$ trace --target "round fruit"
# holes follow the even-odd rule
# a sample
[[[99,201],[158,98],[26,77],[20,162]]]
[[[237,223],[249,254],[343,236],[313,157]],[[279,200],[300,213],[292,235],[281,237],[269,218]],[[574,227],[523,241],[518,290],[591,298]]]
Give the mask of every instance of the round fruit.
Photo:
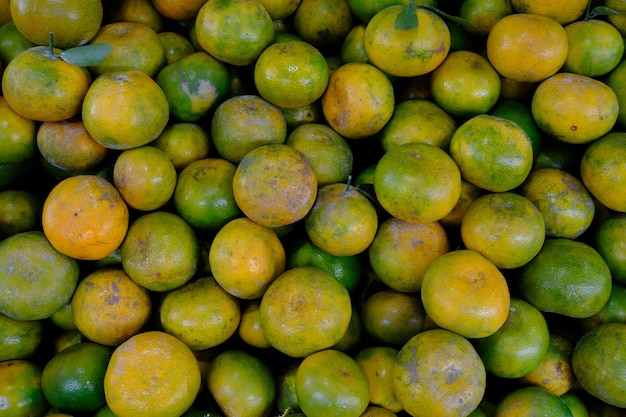
[[[49,407],[49,405],[43,393],[41,383],[42,369],[33,362],[26,360],[7,360],[0,362],[0,402],[3,406],[0,410],[0,416],[4,417],[25,416],[42,416]]]

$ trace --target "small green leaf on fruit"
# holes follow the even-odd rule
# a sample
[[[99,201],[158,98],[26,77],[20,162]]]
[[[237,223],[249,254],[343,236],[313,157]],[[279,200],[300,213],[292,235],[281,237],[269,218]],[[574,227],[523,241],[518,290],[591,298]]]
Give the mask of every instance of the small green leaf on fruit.
[[[595,7],[587,13],[586,18],[587,19],[592,19],[598,16],[618,15],[621,14],[617,11],[613,9],[606,6],[599,6]]]
[[[407,5],[403,6],[396,18],[394,26],[396,29],[403,30],[408,30],[413,29],[418,27],[418,22],[417,15],[415,9],[414,2],[410,1]]]
[[[60,53],[62,59],[70,64],[82,67],[85,67],[97,65],[103,61],[112,50],[112,47],[107,44],[102,43],[100,44],[86,45],[68,49]]]
[[[468,20],[458,16],[451,15],[440,10],[438,8],[426,5],[420,5],[419,7],[423,8],[432,12],[449,21],[459,24],[480,33],[480,30],[472,23]]]

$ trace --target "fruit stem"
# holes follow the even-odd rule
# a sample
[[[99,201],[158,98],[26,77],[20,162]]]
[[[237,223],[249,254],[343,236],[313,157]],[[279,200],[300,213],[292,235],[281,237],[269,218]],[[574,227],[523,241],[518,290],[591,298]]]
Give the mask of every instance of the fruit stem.
[[[346,189],[345,189],[344,193],[348,193],[350,191],[351,187],[351,185],[352,175],[350,174],[347,179],[346,185]]]
[[[49,52],[51,56],[55,53],[53,51],[54,39],[53,34],[51,31],[49,34]]]

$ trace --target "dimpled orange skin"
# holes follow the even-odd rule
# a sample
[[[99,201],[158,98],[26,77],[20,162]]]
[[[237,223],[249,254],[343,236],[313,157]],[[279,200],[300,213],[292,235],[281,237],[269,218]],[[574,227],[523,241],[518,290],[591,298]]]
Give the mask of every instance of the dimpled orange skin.
[[[371,64],[354,62],[343,65],[331,73],[327,89],[321,99],[323,113],[331,127],[345,138],[356,139],[367,137],[376,133],[382,129],[392,116],[395,102],[392,84],[383,72]]]
[[[252,220],[266,227],[286,226],[304,218],[314,204],[317,193],[317,179],[310,163],[303,154],[286,145],[280,144],[262,146],[251,151],[244,157],[238,166],[233,179],[233,191],[235,200],[244,214]]]
[[[60,252],[75,259],[88,260],[99,260],[113,252],[121,243],[128,229],[129,217],[128,207],[115,187],[104,179],[94,175],[78,175],[63,180],[54,187],[44,202],[42,218],[43,230],[50,243]]]

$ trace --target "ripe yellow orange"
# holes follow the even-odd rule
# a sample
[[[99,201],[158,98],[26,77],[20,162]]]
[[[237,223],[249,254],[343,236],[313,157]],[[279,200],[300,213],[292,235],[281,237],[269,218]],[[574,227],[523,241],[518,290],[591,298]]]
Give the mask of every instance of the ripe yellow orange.
[[[380,224],[375,237],[368,250],[368,255],[371,268],[378,278],[389,287],[398,291],[409,293],[417,292],[421,289],[422,278],[429,265],[438,257],[449,251],[449,240],[445,230],[439,222],[425,223],[413,223],[390,217]]]
[[[161,133],[169,121],[169,110],[167,98],[157,83],[144,72],[137,70],[129,70],[102,74],[94,80],[86,94],[82,106],[82,117],[85,127],[94,140],[106,148],[122,150],[142,146],[156,139]]]
[[[562,72],[554,75],[545,80],[538,85],[532,97],[531,108],[534,119],[541,130],[551,136],[566,143],[579,144],[585,144],[597,139],[610,131],[617,121],[619,109],[619,102],[616,93],[606,84],[594,78],[576,74]]]
[[[461,175],[457,166],[450,156],[440,148],[424,143],[408,143],[391,148],[381,157],[377,164],[374,177],[374,189],[377,197],[382,207],[393,216],[408,222],[419,223],[430,223],[446,216],[455,206],[460,196],[461,190]]]
[[[186,21],[195,17],[200,9],[207,0],[192,0],[194,1],[184,0],[175,1],[169,0],[152,0],[152,3],[158,12],[166,18],[178,21]]]
[[[119,417],[163,417],[183,414],[194,402],[201,384],[201,377],[198,361],[190,349],[181,341],[175,337],[160,331],[148,331],[133,336],[115,349],[110,359],[104,378],[104,389],[106,401],[112,412]]]
[[[86,276],[79,284],[72,298],[71,305],[72,314],[76,328],[87,338],[99,344],[110,346],[117,346],[135,334],[139,333],[148,320],[152,310],[152,303],[148,291],[136,283],[120,268],[103,268],[95,271]]]
[[[440,16],[429,10],[418,7],[414,10],[419,24],[414,28],[396,28],[395,23],[404,6],[398,5],[391,5],[376,13],[369,21],[365,30],[364,41],[365,52],[371,63],[389,75],[404,77],[413,77],[429,73],[439,66],[447,56],[450,49],[451,38],[449,29],[445,22]]]
[[[485,193],[485,191],[468,181],[462,178],[461,183],[461,194],[457,203],[451,212],[439,221],[443,226],[456,228],[460,226],[464,215],[470,204],[476,199]]]
[[[165,31],[161,32],[157,32],[159,39],[163,45],[166,62],[166,66],[181,59],[186,56],[196,52],[194,47],[190,40],[181,33],[172,31]]]
[[[533,159],[532,143],[523,128],[512,121],[488,114],[480,114],[469,119],[460,125],[451,138],[449,154],[458,166],[463,178],[480,188],[488,191],[499,192],[510,191],[522,184],[532,169]]]
[[[241,318],[237,332],[242,341],[253,347],[264,349],[270,348],[271,346],[267,340],[260,322],[259,307],[260,309],[260,299],[246,301],[241,308]]]
[[[391,82],[383,72],[371,64],[356,62],[342,65],[331,73],[328,86],[321,99],[323,113],[329,125],[343,137],[351,139],[356,139],[368,137],[380,131],[392,116],[395,102],[393,88]]]
[[[370,404],[376,405],[396,414],[401,411],[402,407],[397,400],[393,391],[392,371],[399,350],[394,347],[373,345],[364,348],[355,354],[354,358],[357,363],[363,370],[368,380],[370,388]],[[375,414],[370,417],[375,417]]]
[[[49,47],[38,46],[28,49],[16,56],[7,64],[2,76],[2,90],[4,98],[10,107],[17,113],[26,118],[38,121],[58,121],[72,118],[80,113],[82,103],[90,87],[91,77],[85,68],[79,67],[64,61],[58,55],[62,50],[54,48],[51,55]]]
[[[568,48],[567,34],[561,24],[550,18],[542,15],[525,13],[514,13],[499,20],[492,28],[487,38],[487,57],[495,69],[503,76],[517,81],[528,82],[539,82],[555,74],[561,67],[567,58]]]
[[[155,77],[159,70],[164,67],[166,63],[164,47],[157,34],[151,27],[142,23],[122,21],[123,22],[114,22],[103,25],[91,41],[90,45],[107,44],[112,48],[109,54],[98,64],[89,67],[95,76],[110,72],[137,70],[144,72],[151,77]]]
[[[244,66],[253,63],[265,48],[272,43],[275,34],[271,17],[261,3],[255,0],[209,0],[204,3],[196,15],[194,29],[197,42],[201,48],[219,60],[237,66]]]
[[[479,114],[486,113],[494,106],[500,97],[501,87],[501,80],[499,75],[488,60],[478,53],[463,50],[450,52],[444,60],[432,73],[430,77],[430,86],[433,100],[444,110],[452,116],[465,119]]]
[[[73,0],[64,2],[61,8],[55,0],[10,0],[10,14],[17,27],[23,35],[37,45],[48,45],[51,32],[54,36],[54,46],[63,49],[74,47],[85,44],[94,37],[100,27],[103,20],[103,6],[101,0]]]
[[[213,279],[209,277],[201,277],[167,293],[161,304],[159,313],[160,321],[164,331],[175,336],[182,341],[193,351],[205,350],[219,345],[229,339],[235,332],[239,325],[241,317],[241,310],[239,300],[227,292]]]
[[[104,13],[107,13],[105,17],[109,22],[117,22],[122,21],[142,23],[148,26],[158,33],[164,30],[165,22],[165,18],[155,7],[151,0],[122,0],[118,3],[116,3],[116,8],[110,8]]]
[[[347,330],[353,310],[349,293],[331,274],[317,267],[295,267],[286,271],[273,281],[263,295],[260,306],[259,315],[262,328],[269,343],[277,350],[292,357],[305,357],[317,351],[329,348],[341,340]]]
[[[0,97],[0,116],[4,122],[0,126],[0,146],[3,150],[0,160],[0,164],[12,164],[22,162],[27,160],[34,155],[37,149],[36,139],[38,130],[37,123],[33,120],[23,116],[13,110],[4,97]]]
[[[43,158],[52,165],[64,171],[75,173],[84,173],[91,169],[98,167],[105,159],[108,153],[106,148],[94,141],[85,128],[83,122],[79,120],[64,120],[55,122],[43,122],[37,131],[37,146]]]
[[[467,249],[449,252],[439,257],[431,263],[423,277],[421,291],[421,296],[425,312],[435,324],[442,328],[452,331],[469,338],[483,338],[495,333],[507,319],[510,305],[510,294],[507,282],[501,271],[489,260],[477,252]]]
[[[303,219],[315,202],[318,186],[316,176],[310,163],[303,154],[288,145],[280,144],[260,146],[247,153],[237,167],[233,180],[233,190],[235,201],[245,215],[261,225],[268,227],[286,226]]]
[[[606,135],[591,144],[584,152],[580,166],[580,172],[583,183],[592,195],[608,208],[620,212],[626,212],[626,195],[620,191],[626,183],[626,165],[624,161],[624,155],[626,151],[626,134],[619,132],[613,132]]]
[[[177,123],[176,122],[167,125],[157,139],[151,143],[152,145],[162,150],[169,158],[177,171],[180,171],[192,162],[203,159],[208,157],[212,146],[208,131],[200,125],[195,123]]]
[[[475,26],[478,30],[478,34],[484,36],[488,35],[494,24],[504,17],[514,13],[510,0],[491,0],[487,1],[481,0],[463,0],[459,8],[459,17],[464,18]],[[471,29],[465,29],[471,34],[475,34],[475,30]]]
[[[257,59],[254,68],[254,83],[260,95],[274,105],[284,108],[298,108],[311,104],[322,96],[328,84],[329,76],[328,64],[320,51],[309,43],[298,40],[275,43],[266,48]]]
[[[275,232],[271,229],[260,225],[247,218],[241,217],[230,221],[220,228],[213,239],[209,251],[209,260],[211,271],[215,279],[222,288],[232,295],[242,299],[253,299],[260,298],[272,282],[285,271],[286,259],[284,247]]]
[[[296,10],[300,3],[300,0],[259,0],[264,7],[270,15],[273,21],[286,19]]]
[[[348,0],[301,0],[299,5],[291,17],[293,21],[294,32],[305,41],[311,44],[317,48],[329,48],[340,44],[353,26],[353,17]]]
[[[76,259],[91,260],[101,259],[113,252],[121,243],[127,232],[129,220],[129,214],[128,207],[115,187],[104,178],[94,175],[77,175],[63,180],[54,186],[44,201],[42,217],[43,231],[50,242],[58,251]]]
[[[462,240],[466,248],[478,252],[496,265],[499,269],[507,269],[518,268],[530,261],[540,250],[544,243],[546,230],[543,215],[532,201],[516,193],[509,192],[489,193],[479,197],[469,205],[461,221],[460,229]]]
[[[585,12],[588,2],[585,0],[551,0],[547,1],[543,0],[511,0],[511,4],[517,13],[533,13],[546,16],[551,18],[563,25],[570,23],[580,18]]]
[[[0,399],[2,400],[3,408],[2,412],[7,416],[42,416],[49,407],[49,405],[42,391],[41,382],[42,370],[40,366],[29,360],[20,359],[22,360],[8,360],[0,362]]]
[[[400,349],[392,370],[393,390],[404,410],[414,417],[425,417],[435,415],[445,415],[468,416],[479,404],[483,397],[486,387],[486,371],[476,351],[468,340],[459,334],[443,329],[434,329],[419,333],[413,337]]]
[[[556,334],[550,334],[548,351],[542,362],[533,370],[522,377],[523,382],[544,388],[558,396],[562,396],[568,392],[575,386],[576,380],[571,365],[571,358],[574,347],[574,343],[567,338]]]
[[[543,388],[535,386],[517,387],[503,396],[496,404],[494,412],[494,417],[511,417],[523,415],[527,416],[547,414],[557,417],[571,417],[572,413],[567,404],[556,395]]]

